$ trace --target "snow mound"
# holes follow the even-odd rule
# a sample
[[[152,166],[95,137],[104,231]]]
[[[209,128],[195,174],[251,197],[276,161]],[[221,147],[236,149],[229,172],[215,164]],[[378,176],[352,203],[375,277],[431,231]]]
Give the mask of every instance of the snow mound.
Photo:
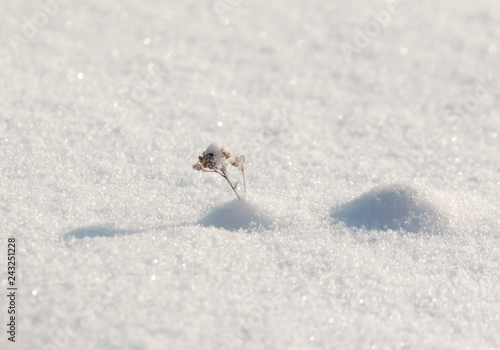
[[[240,229],[251,230],[260,228],[269,229],[273,222],[270,216],[254,202],[248,200],[234,200],[214,209],[201,219],[197,223],[207,227],[212,226],[219,228],[223,228],[227,230],[235,231]]]
[[[369,230],[403,230],[416,233],[421,232],[440,233],[448,226],[449,220],[448,216],[441,208],[437,195],[424,187],[406,183],[396,183],[389,185],[377,187],[345,204],[335,209],[332,213],[332,218],[344,222],[348,226],[359,228],[363,227]]]

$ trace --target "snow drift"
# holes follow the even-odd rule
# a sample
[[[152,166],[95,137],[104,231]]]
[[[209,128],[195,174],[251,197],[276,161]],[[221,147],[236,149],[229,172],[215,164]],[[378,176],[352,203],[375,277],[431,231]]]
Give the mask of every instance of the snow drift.
[[[253,202],[246,200],[238,200],[234,200],[214,209],[197,222],[203,226],[213,226],[218,228],[222,228],[233,231],[241,229],[250,230],[258,228],[263,228],[267,229],[271,227],[272,221],[270,217],[260,208]]]
[[[437,196],[424,187],[406,183],[396,183],[389,185],[377,187],[345,204],[333,210],[331,217],[344,222],[348,226],[359,228],[363,227],[369,230],[404,230],[410,232],[427,232],[438,233],[443,231],[449,223],[448,215],[441,208]]]

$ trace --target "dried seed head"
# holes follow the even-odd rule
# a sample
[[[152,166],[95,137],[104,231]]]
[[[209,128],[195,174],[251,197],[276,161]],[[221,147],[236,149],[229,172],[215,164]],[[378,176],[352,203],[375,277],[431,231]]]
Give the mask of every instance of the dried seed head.
[[[239,168],[243,167],[246,161],[246,157],[243,155],[239,156],[236,157],[236,158],[232,160],[231,165],[232,165]]]
[[[204,169],[217,170],[223,169],[226,165],[226,161],[231,158],[231,154],[225,145],[221,145],[213,143],[198,157],[200,166]]]
[[[214,154],[212,153],[207,153],[203,152],[201,159],[201,166],[202,164],[203,168],[214,169],[216,166],[216,162],[214,158]]]

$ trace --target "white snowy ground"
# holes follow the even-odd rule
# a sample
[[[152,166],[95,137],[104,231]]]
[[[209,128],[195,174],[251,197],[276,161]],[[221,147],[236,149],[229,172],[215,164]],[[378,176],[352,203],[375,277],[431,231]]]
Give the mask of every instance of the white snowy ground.
[[[345,1],[226,0],[152,1],[22,1],[0,2],[1,43],[0,52],[0,209],[2,294],[6,294],[6,238],[17,238],[18,280],[18,331],[16,344],[6,344],[7,297],[0,300],[1,349],[473,349],[500,349],[500,156],[500,3],[496,1]],[[246,154],[250,204],[240,203],[220,176],[192,171],[198,155],[213,141],[225,143],[233,152]]]

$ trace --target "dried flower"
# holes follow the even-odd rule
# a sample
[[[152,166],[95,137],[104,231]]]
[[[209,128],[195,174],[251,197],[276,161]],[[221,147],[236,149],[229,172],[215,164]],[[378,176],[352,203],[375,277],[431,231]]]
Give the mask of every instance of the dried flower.
[[[239,200],[241,200],[241,197],[237,191],[236,186],[231,180],[227,171],[227,163],[228,163],[235,167],[239,168],[242,172],[244,183],[244,191],[246,195],[246,178],[244,169],[244,165],[246,161],[246,157],[244,155],[238,156],[231,160],[231,152],[227,149],[225,145],[221,145],[213,142],[198,158],[198,163],[193,165],[193,170],[208,172],[214,172],[224,177],[231,187]]]
[[[234,158],[231,163],[234,167],[237,167],[241,169],[244,168],[244,165],[246,161],[246,157],[243,155],[242,155]]]

